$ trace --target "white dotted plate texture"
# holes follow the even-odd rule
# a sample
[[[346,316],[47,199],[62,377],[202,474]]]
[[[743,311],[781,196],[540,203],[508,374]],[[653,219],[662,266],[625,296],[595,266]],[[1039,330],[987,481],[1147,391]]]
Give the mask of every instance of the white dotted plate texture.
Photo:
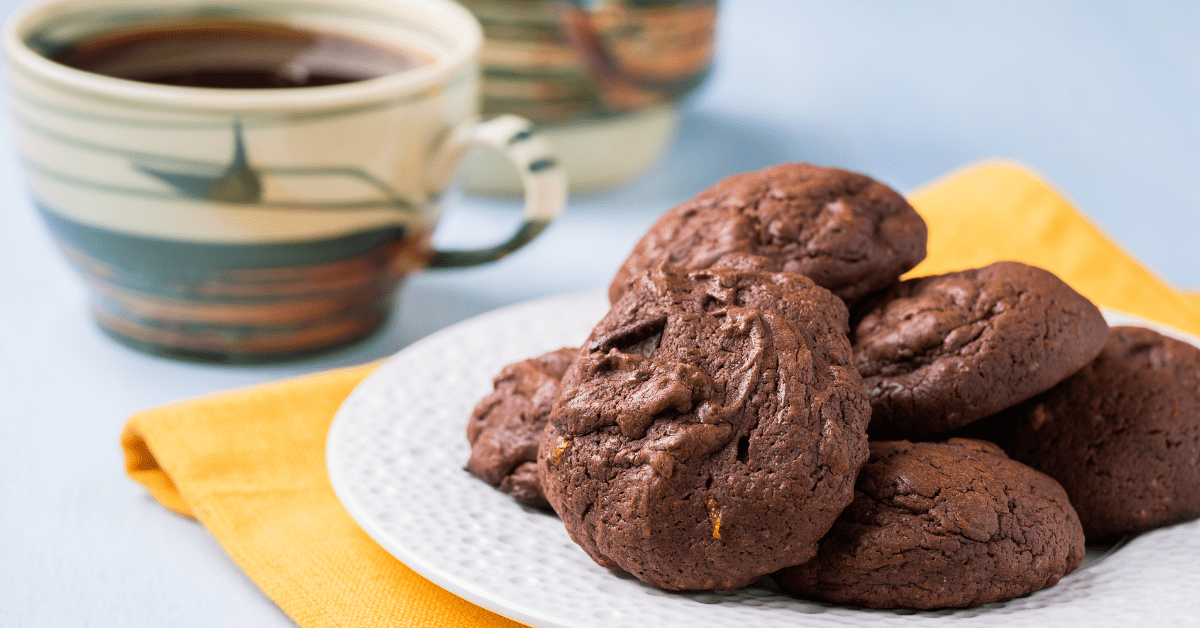
[[[599,568],[570,540],[557,517],[524,507],[462,470],[469,453],[464,427],[475,402],[491,390],[491,380],[504,365],[564,346],[579,345],[608,307],[603,293],[553,298],[504,308],[442,330],[396,354],[359,385],[342,406],[331,427],[327,445],[327,468],[336,493],[351,515],[377,543],[424,577],[473,603],[534,627],[561,628],[652,626],[659,628],[835,626],[981,625],[1050,626],[1138,625],[1151,618],[1158,625],[1200,625],[1200,521],[1173,526],[1141,535],[1108,552],[1091,551],[1087,564],[1051,588],[1007,602],[968,609],[928,612],[870,610],[795,600],[761,586],[730,592],[676,593],[659,590],[624,574]],[[1122,314],[1108,313],[1113,324],[1145,324],[1178,337],[1182,335]]]

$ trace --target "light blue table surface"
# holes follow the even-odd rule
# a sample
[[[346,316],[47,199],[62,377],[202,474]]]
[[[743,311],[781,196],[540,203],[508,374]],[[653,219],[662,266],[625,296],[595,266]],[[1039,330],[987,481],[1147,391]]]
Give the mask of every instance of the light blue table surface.
[[[266,627],[293,625],[241,572],[200,525],[164,510],[124,474],[117,438],[125,419],[135,411],[199,395],[383,357],[449,324],[506,304],[559,293],[602,288],[640,234],[659,214],[728,174],[793,159],[860,170],[905,191],[976,159],[1000,157],[1021,161],[1040,171],[1125,249],[1175,286],[1200,289],[1200,4],[1179,2],[812,2],[796,0],[727,0],[722,7],[717,64],[710,80],[690,102],[676,141],[652,170],[619,189],[572,198],[565,214],[535,243],[500,263],[477,269],[425,273],[411,279],[399,300],[399,314],[371,341],[326,357],[278,366],[236,367],[185,363],[139,354],[102,336],[87,315],[84,288],[53,245],[26,198],[7,125],[0,127],[0,325],[6,336],[0,343],[0,626],[128,626]],[[493,241],[516,224],[515,203],[461,197],[437,233],[444,244]]]

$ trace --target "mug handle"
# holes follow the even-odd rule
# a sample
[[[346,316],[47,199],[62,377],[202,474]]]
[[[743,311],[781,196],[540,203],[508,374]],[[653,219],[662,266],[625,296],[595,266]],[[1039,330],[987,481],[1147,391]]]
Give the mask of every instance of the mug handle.
[[[455,167],[468,150],[475,145],[493,148],[508,157],[517,168],[524,186],[524,221],[513,236],[503,243],[491,247],[471,250],[435,250],[429,264],[430,268],[451,268],[471,266],[498,260],[522,247],[543,231],[565,206],[567,198],[567,180],[548,142],[534,130],[533,122],[517,115],[502,115],[486,121],[471,119],[461,124],[451,132],[431,161],[425,175],[434,190],[443,189],[449,182]]]

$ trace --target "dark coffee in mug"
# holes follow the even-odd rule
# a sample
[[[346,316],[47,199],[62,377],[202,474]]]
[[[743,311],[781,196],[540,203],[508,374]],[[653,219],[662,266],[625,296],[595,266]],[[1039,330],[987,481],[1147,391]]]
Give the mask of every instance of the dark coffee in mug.
[[[308,30],[288,25],[237,19],[213,18],[192,18],[154,22],[91,36],[49,54],[52,60],[77,69],[128,80],[189,87],[263,89],[325,86],[364,80],[401,72],[432,62],[416,52],[333,33]]]

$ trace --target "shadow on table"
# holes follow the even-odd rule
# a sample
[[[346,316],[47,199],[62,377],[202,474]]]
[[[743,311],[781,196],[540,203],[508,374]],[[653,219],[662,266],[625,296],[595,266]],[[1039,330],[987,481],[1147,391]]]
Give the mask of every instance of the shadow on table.
[[[722,178],[734,174],[804,157],[777,134],[773,135],[769,128],[703,111],[692,111],[684,115],[674,140],[654,167],[641,176],[622,186],[602,191],[573,195],[571,210],[619,212],[628,207],[659,207],[663,211],[693,196]]]

